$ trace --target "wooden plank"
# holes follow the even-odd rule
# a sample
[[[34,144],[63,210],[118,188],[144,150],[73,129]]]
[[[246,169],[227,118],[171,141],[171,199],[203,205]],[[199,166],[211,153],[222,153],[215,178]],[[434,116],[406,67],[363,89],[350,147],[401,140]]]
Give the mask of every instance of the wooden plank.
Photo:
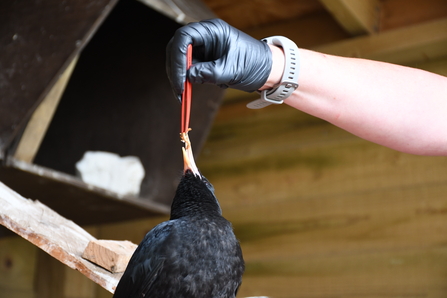
[[[50,90],[59,76],[68,66],[71,61],[81,50],[88,41],[115,4],[117,0],[98,0],[93,3],[89,0],[68,0],[62,3],[57,0],[29,3],[18,0],[0,2],[0,77],[1,83],[0,96],[0,157],[17,134],[22,131],[28,118]]]
[[[109,294],[109,297],[112,297],[111,293],[102,288],[84,275],[76,270],[73,270],[65,265],[64,267],[62,263],[59,263],[59,265],[63,266],[65,271],[64,274],[65,278],[63,284],[64,286],[63,290],[64,298],[97,298],[97,292],[99,288],[103,290]]]
[[[404,187],[423,183],[447,181],[447,173],[442,169],[447,163],[447,157],[424,157],[401,153],[363,140],[324,121],[305,114],[287,106],[269,107],[268,111],[246,109],[243,102],[223,105],[203,152],[198,161],[200,170],[210,179],[222,179],[226,184],[216,189],[226,197],[234,197],[238,203],[238,195],[246,195],[244,189],[248,192],[246,199],[252,201],[275,199],[279,200],[290,193],[325,195],[375,189],[379,186],[385,188],[397,185]],[[276,172],[284,173],[284,179],[274,179],[272,183],[268,182]],[[245,188],[233,188],[232,183],[241,183]],[[370,182],[370,177],[375,177],[375,185]],[[365,160],[375,160],[366,164]],[[427,175],[436,172],[435,176]]]
[[[16,150],[14,153],[14,158],[26,162],[30,163],[33,161],[36,154],[44,137],[48,127],[58,105],[60,99],[78,59],[77,55],[63,73],[31,117],[27,125]]]
[[[218,188],[218,193],[224,196],[227,203],[237,204],[241,195],[248,202],[255,202],[287,199],[291,193],[306,196],[317,196],[376,190],[378,188],[407,187],[429,183],[441,183],[447,180],[447,172],[443,169],[447,164],[447,158],[414,156],[394,151],[359,139],[329,125],[314,128],[304,129],[304,132],[290,133],[264,134],[265,142],[256,142],[252,145],[236,145],[236,143],[221,142],[222,148],[228,148],[224,154],[216,147],[207,146],[199,162],[202,171],[212,182],[215,178],[224,183]],[[293,139],[297,141],[288,143],[286,139]],[[368,159],[375,162],[368,163],[363,160]],[[237,140],[243,144],[244,139]],[[282,174],[276,178],[277,172]]]
[[[379,29],[380,13],[380,2],[377,0],[365,0],[361,1],[355,0],[321,0],[321,2],[325,7],[343,27],[353,36],[376,33]]]
[[[83,253],[82,257],[92,262],[113,273],[124,272],[126,268],[128,263],[134,252],[137,247],[137,245],[129,241],[103,240],[94,240],[89,242]]]
[[[36,298],[55,298],[64,297],[64,288],[66,277],[65,265],[55,258],[44,251],[39,250],[37,256],[37,261],[36,259],[37,267],[35,281],[35,288]]]
[[[84,275],[78,271],[71,268],[60,262],[42,250],[39,250],[37,255],[37,265],[34,283],[35,287],[34,290],[36,298],[96,298],[96,287],[100,288],[106,291]],[[110,292],[106,292],[110,295]]]
[[[0,167],[0,180],[9,187],[20,193],[22,196],[38,200],[54,210],[63,216],[72,220],[81,225],[88,225],[146,217],[154,216],[169,213],[170,207],[147,200],[132,196],[119,196],[115,193],[83,182],[79,179],[73,176],[36,165],[10,159],[7,165]],[[0,236],[2,236],[2,231],[0,231]]]
[[[164,1],[162,0],[138,0],[141,2],[181,24],[186,24],[190,22],[196,22],[205,19],[216,18],[215,14],[200,0],[189,1],[173,0]]]
[[[327,44],[346,39],[351,36],[332,18],[328,12],[323,10],[310,15],[306,15],[302,17],[279,21],[272,24],[261,26],[257,26],[253,28],[249,28],[244,31],[255,38],[260,39],[267,36],[282,35],[287,37],[294,41],[299,47],[306,48]]]
[[[390,297],[426,295],[433,297],[443,297],[444,268],[442,264],[447,257],[445,207],[447,202],[445,196],[447,190],[445,183],[434,186],[425,186],[412,188],[383,190],[367,193],[308,198],[296,197],[287,202],[251,205],[240,208],[227,208],[223,206],[224,214],[234,225],[236,234],[241,242],[247,269],[240,295],[256,295],[260,294],[277,297],[291,297],[298,287],[303,297],[372,297]],[[265,283],[267,278],[278,282]],[[338,286],[329,291],[334,282]],[[310,283],[313,287],[308,287],[305,283]]]
[[[436,60],[446,55],[445,50],[447,47],[447,18],[442,19],[394,30],[387,31],[380,34],[364,37],[359,37],[322,46],[311,48],[314,50],[328,54],[350,57],[354,57],[370,59],[404,65],[408,65]]]
[[[122,274],[113,274],[83,259],[82,254],[89,241],[95,240],[95,238],[73,222],[64,218],[49,208],[37,201],[28,200],[22,197],[0,182],[0,224],[11,230],[40,248],[51,256],[73,269],[77,270],[99,285],[111,292],[113,292]]]
[[[429,157],[404,154],[357,138],[323,121],[285,106],[278,106],[256,111],[247,110],[241,102],[235,101],[222,106],[198,164],[204,174],[214,186],[225,217],[233,223],[236,235],[241,242],[247,269],[240,292],[241,296],[265,295],[275,297],[295,297],[298,288],[302,297],[443,297],[445,293],[445,262],[447,258],[447,227],[445,215],[447,207],[447,157]]]
[[[1,239],[0,240],[0,297],[5,298],[9,297],[18,298],[22,297],[27,298],[34,298],[34,279],[36,268],[35,258],[37,254],[37,249],[35,246],[19,237],[10,237]]]
[[[406,0],[387,0],[382,2],[382,18],[380,24],[380,31],[394,29],[426,22],[437,19],[444,18],[447,16],[447,2],[443,0],[414,0],[410,1]]]
[[[203,0],[216,14],[220,18],[239,29],[243,30],[273,24],[287,20],[299,19],[301,17],[324,10],[319,1],[311,0],[305,0],[295,1],[287,0],[265,1],[260,0],[252,1],[243,1],[233,0],[229,1],[211,0]]]

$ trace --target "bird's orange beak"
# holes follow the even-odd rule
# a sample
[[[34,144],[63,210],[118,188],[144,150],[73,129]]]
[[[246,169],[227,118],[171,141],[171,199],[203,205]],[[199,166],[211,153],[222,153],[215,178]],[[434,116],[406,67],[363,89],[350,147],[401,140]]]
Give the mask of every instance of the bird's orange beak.
[[[201,175],[199,171],[197,166],[196,166],[192,150],[191,144],[190,142],[187,134],[184,134],[186,135],[182,136],[182,140],[184,141],[185,145],[182,149],[183,154],[184,166],[184,174],[188,170],[192,171],[196,176],[201,177]]]

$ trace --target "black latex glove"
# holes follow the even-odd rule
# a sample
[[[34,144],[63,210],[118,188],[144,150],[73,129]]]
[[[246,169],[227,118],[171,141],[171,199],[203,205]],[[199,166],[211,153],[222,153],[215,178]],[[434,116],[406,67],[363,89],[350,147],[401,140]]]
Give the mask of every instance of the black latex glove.
[[[257,90],[265,84],[271,71],[272,63],[272,55],[268,45],[264,42],[257,40],[219,19],[211,19],[186,25],[178,29],[168,44],[166,65],[168,77],[176,96],[180,101],[186,76],[186,51],[189,44],[193,44],[193,64],[188,72],[188,78],[193,83],[212,83],[224,88],[232,88],[250,92]]]

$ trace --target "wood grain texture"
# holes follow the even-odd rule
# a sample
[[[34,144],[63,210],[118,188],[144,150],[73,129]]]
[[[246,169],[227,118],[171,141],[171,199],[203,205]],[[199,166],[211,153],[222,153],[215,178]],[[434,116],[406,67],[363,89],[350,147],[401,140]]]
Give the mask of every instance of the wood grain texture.
[[[35,156],[38,150],[53,116],[63,92],[74,68],[75,67],[78,56],[76,56],[54,85],[51,90],[36,109],[29,120],[18,145],[14,153],[14,158],[30,163],[33,162]]]
[[[0,2],[0,98],[3,98],[0,102],[0,154],[4,151],[15,135],[19,133],[34,110],[43,99],[72,60],[82,49],[115,4],[117,0],[85,0],[77,1],[69,0],[62,2],[57,0],[26,2],[18,0]]]
[[[334,26],[339,29],[345,27],[348,31],[359,26],[371,31],[380,33],[385,31],[409,26],[442,18],[447,16],[447,3],[443,0],[415,0],[409,1],[403,0],[359,1],[338,0],[334,1],[298,0],[293,1],[285,0],[278,1],[260,0],[255,1],[249,0],[230,1],[210,0],[203,0],[212,9],[215,14],[237,28],[246,31],[256,30],[258,32],[265,30],[265,34],[260,32],[261,37],[281,34],[280,32],[268,33],[275,28],[287,27],[293,36],[304,36],[315,35],[316,40],[320,34],[327,35],[331,33],[316,33],[313,26],[305,28],[295,27],[294,23],[307,19],[318,18],[325,13],[325,19],[321,22],[327,23],[339,17],[341,26],[334,22]],[[379,3],[380,8],[372,10],[371,2]],[[325,44],[322,40],[319,45]],[[330,14],[331,11],[337,13]],[[333,38],[338,37],[334,34]]]
[[[21,194],[22,196],[38,200],[61,215],[74,221],[80,225],[87,225],[118,221],[123,221],[123,220],[169,213],[169,207],[132,196],[119,196],[115,193],[86,183],[73,176],[36,165],[10,159],[7,166],[0,167],[0,181]],[[0,229],[0,237],[3,236],[2,229]]]
[[[112,274],[105,270],[85,260],[81,257],[84,250],[88,243],[95,238],[73,222],[62,217],[44,205],[37,201],[27,200],[4,185],[0,182],[0,224],[1,224],[40,248],[54,258],[73,269],[77,270],[112,293],[122,274]],[[44,297],[48,292],[50,296],[60,295],[60,291],[53,293],[51,288],[42,287]],[[56,272],[56,276],[61,275]]]
[[[416,63],[432,61],[446,56],[447,40],[447,18],[436,20],[410,26],[387,31],[377,35],[373,35],[365,37],[359,37],[348,40],[338,42],[324,46],[315,47],[314,50],[328,54],[342,56],[363,58],[387,62],[404,65],[411,65]]]
[[[103,240],[93,240],[89,242],[82,255],[82,257],[92,262],[113,273],[124,272],[130,259],[134,252],[137,247],[137,245],[129,241]]]
[[[64,287],[66,276],[65,265],[55,258],[44,251],[38,250],[36,261],[37,265],[36,264],[35,288],[36,298],[53,298],[64,297]]]
[[[10,237],[1,239],[0,240],[0,298],[17,298],[21,297],[26,298],[34,298],[34,278],[36,270],[36,264],[35,259],[37,255],[37,249],[35,246],[19,237]]]
[[[243,30],[247,33],[255,38],[260,39],[269,36],[280,35],[285,36],[294,41],[300,48],[308,48],[331,43],[350,38],[350,34],[345,31],[326,11],[319,11],[311,15],[307,15],[299,18],[284,21],[263,26],[259,26]]]
[[[281,297],[445,297],[447,290],[445,283],[447,276],[447,158],[418,156],[401,153],[360,139],[328,123],[285,106],[276,106],[257,111],[245,109],[243,102],[235,101],[223,104],[198,163],[199,168],[214,186],[225,217],[233,223],[236,235],[241,243],[247,267],[239,297],[261,295]]]
[[[340,24],[344,28],[352,35],[360,35],[378,32],[380,19],[380,0],[366,0],[362,1],[350,0],[321,0],[321,2]]]
[[[443,0],[414,0],[410,1],[404,0],[387,0],[381,1],[382,5],[381,10],[381,26],[380,30],[383,31],[394,29],[438,19],[447,16],[447,2]]]
[[[147,5],[157,11],[169,17],[177,22],[181,24],[185,24],[211,18],[216,17],[208,7],[200,0],[187,1],[179,0],[159,1],[161,0],[138,0]]]
[[[271,1],[267,0],[245,1],[233,0],[229,1],[211,0],[203,0],[217,16],[225,20],[237,28],[243,30],[260,26],[297,18],[312,13],[323,10],[323,6],[317,0],[281,0]]]

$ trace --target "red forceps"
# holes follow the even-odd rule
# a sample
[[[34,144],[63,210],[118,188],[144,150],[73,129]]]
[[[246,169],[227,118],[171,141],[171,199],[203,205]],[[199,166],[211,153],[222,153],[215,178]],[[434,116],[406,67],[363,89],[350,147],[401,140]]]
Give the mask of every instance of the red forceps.
[[[182,94],[181,120],[181,128],[180,137],[182,142],[184,142],[184,147],[182,147],[183,157],[184,159],[185,173],[188,168],[197,176],[201,177],[200,173],[195,163],[190,140],[189,139],[188,133],[190,129],[189,124],[191,108],[192,94],[192,85],[190,81],[186,77],[185,82],[184,90]],[[191,67],[192,61],[192,45],[189,45],[187,49],[187,61],[186,66],[187,70]]]
[[[181,119],[181,132],[180,130],[181,135],[186,134],[187,134],[190,129],[189,126],[191,108],[192,86],[191,82],[188,79],[186,75],[184,89],[182,95]],[[192,44],[190,44],[187,48],[187,59],[186,68],[187,70],[191,67],[192,63]]]

